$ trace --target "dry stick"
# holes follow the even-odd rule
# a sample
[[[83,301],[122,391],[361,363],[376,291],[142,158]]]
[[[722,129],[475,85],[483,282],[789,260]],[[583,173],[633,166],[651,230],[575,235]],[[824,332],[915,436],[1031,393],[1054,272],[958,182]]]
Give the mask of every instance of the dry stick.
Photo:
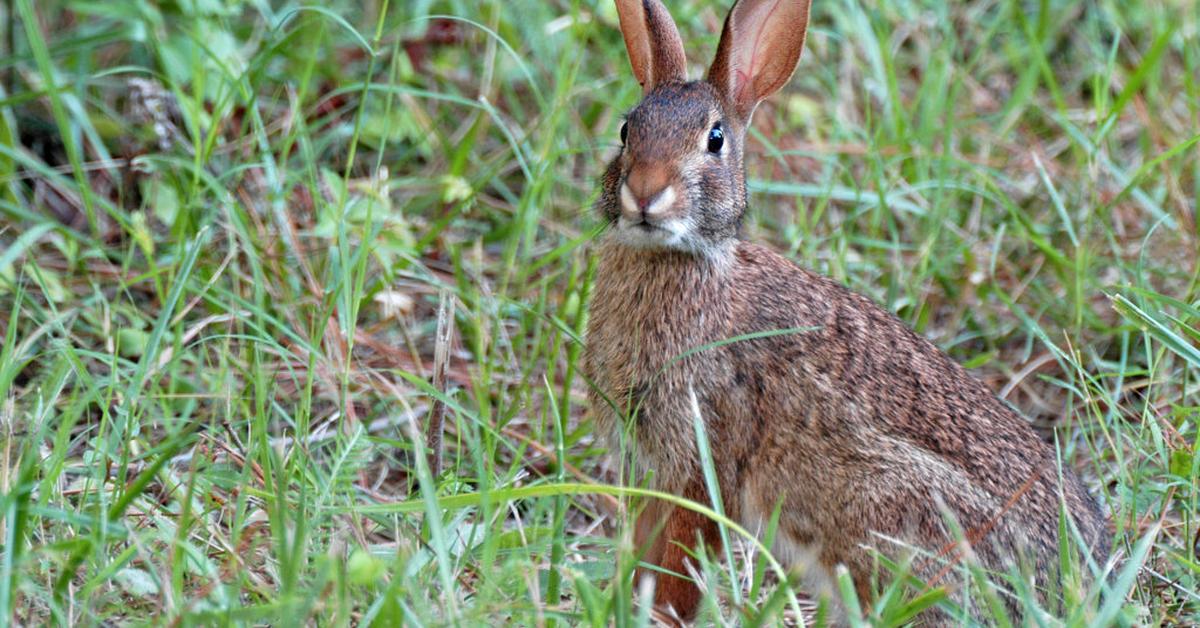
[[[1029,491],[1041,475],[1041,469],[1035,471],[1019,489],[1011,496],[998,513],[982,526],[967,531],[965,537],[968,547],[978,544],[995,526],[999,521],[1016,503],[1025,493]],[[926,583],[926,587],[922,594],[929,592],[960,562],[966,558],[968,554],[967,550],[956,550],[958,543],[953,541],[940,548],[938,554],[939,558],[950,556],[949,562],[930,580]]]
[[[435,478],[440,475],[442,462],[442,445],[444,421],[447,406],[444,401],[450,355],[450,348],[453,332],[453,299],[449,291],[441,290],[439,296],[432,385],[440,394],[433,398],[427,435],[427,444],[429,451],[431,475]]]
[[[567,471],[576,477],[582,484],[597,485],[601,483],[586,474],[582,470],[565,460],[560,460],[555,450],[529,437],[507,427],[499,429],[502,434],[521,441],[528,446],[549,459],[555,464],[560,465]],[[607,504],[610,508],[612,513],[622,513],[620,502],[614,495],[596,495],[596,497]]]

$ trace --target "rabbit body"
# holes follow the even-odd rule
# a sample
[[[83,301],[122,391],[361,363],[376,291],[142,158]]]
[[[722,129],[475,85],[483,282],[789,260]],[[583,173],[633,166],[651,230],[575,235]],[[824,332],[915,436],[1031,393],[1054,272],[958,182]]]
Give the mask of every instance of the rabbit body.
[[[945,354],[872,301],[738,236],[747,201],[742,146],[756,104],[786,83],[798,62],[808,18],[808,0],[739,0],[727,18],[716,58],[705,80],[687,82],[682,42],[661,0],[617,0],[623,35],[645,97],[626,117],[621,150],[604,173],[597,210],[611,225],[601,242],[588,326],[585,369],[596,386],[590,398],[597,429],[613,450],[633,453],[638,483],[648,476],[655,488],[709,504],[694,428],[699,415],[709,439],[723,508],[750,530],[762,530],[775,508],[781,507],[776,549],[793,562],[812,562],[809,572],[828,582],[836,565],[846,565],[860,595],[867,596],[876,575],[874,550],[898,560],[913,557],[912,572],[926,580],[943,579],[945,566],[962,563],[955,541],[964,538],[982,566],[1004,572],[1019,561],[1032,568],[1036,585],[1047,584],[1058,560],[1060,511],[1065,510],[1099,562],[1109,553],[1103,516],[1078,479],[1018,415]],[[689,547],[721,543],[715,523],[693,512],[652,500],[637,518],[633,540],[645,549],[643,560],[682,575]],[[684,578],[663,575],[656,586],[656,602],[673,606],[685,617],[694,613],[701,593]]]
[[[588,339],[588,368],[601,392],[632,415],[633,426],[597,392],[593,401],[598,429],[617,448],[629,427],[639,472],[653,474],[653,487],[708,503],[694,432],[694,394],[711,446],[725,513],[752,531],[761,529],[782,500],[777,547],[797,562],[806,562],[817,585],[831,582],[834,566],[846,564],[862,597],[867,595],[874,568],[870,548],[901,557],[909,547],[942,554],[958,538],[946,522],[949,515],[973,542],[972,550],[985,567],[1004,571],[1023,555],[1041,575],[1049,572],[1058,558],[1058,520],[1062,501],[1098,557],[1106,556],[1103,517],[1074,474],[1064,471],[1061,486],[1054,453],[1023,420],[949,357],[869,300],[756,244],[737,242],[729,262],[715,264],[685,253],[640,251],[618,245],[604,246],[597,274]],[[698,531],[709,545],[720,545],[711,523],[683,512],[682,537],[665,539],[646,559],[683,574],[683,551],[673,541],[693,544]],[[665,578],[662,601],[691,600],[695,595],[682,580]],[[673,361],[692,349],[743,335],[791,329],[796,332],[722,344]],[[925,580],[936,576],[945,563],[929,558],[914,561],[914,572]],[[660,507],[644,514],[643,537],[665,516]]]

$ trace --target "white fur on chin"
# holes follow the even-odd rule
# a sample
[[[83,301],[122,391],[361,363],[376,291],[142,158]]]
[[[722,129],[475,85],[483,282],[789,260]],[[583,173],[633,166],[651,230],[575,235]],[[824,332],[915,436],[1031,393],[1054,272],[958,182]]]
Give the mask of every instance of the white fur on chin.
[[[692,226],[688,220],[679,218],[671,219],[653,224],[653,229],[647,229],[644,223],[633,224],[623,216],[618,219],[613,235],[620,243],[637,248],[661,248],[683,250],[691,250],[696,247],[691,241]]]
[[[647,229],[640,225],[632,223],[623,217],[619,217],[616,223],[609,231],[607,236],[610,242],[637,249],[650,250],[671,250],[695,254],[713,261],[724,261],[732,249],[733,241],[718,244],[710,242],[695,234],[693,222],[687,218],[675,218],[654,224],[655,229]]]

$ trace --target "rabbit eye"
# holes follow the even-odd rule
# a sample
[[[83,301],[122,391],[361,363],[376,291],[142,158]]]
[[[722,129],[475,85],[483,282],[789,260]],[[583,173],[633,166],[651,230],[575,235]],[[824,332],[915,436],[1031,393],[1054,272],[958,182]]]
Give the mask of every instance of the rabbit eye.
[[[719,153],[723,145],[724,139],[723,131],[720,123],[718,122],[713,126],[708,135],[707,148],[709,152],[714,154]]]
[[[619,134],[621,143],[625,144],[628,134],[628,127],[627,123],[623,122],[620,128]]]

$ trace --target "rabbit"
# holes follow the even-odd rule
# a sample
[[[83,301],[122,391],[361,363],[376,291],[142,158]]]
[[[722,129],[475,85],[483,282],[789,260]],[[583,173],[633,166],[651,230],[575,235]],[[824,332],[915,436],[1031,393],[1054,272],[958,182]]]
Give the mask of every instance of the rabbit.
[[[737,0],[727,16],[714,60],[703,80],[687,81],[684,48],[675,24],[660,0],[616,0],[620,27],[643,98],[620,127],[621,148],[602,176],[596,209],[608,226],[601,236],[583,359],[596,431],[613,452],[625,445],[636,460],[630,482],[710,504],[694,428],[698,411],[709,441],[721,502],[728,517],[751,530],[762,530],[778,506],[780,514],[773,552],[814,580],[815,592],[837,607],[831,584],[840,565],[847,570],[861,600],[880,582],[879,555],[911,561],[912,574],[934,585],[969,557],[986,569],[1007,573],[1014,566],[1031,567],[1035,586],[1045,587],[1059,562],[1059,514],[1065,512],[1096,564],[1102,565],[1110,552],[1104,515],[1076,475],[1058,463],[1054,452],[1019,415],[947,355],[869,299],[740,236],[748,201],[743,156],[747,128],[757,104],[787,83],[799,63],[808,21],[810,0]],[[641,549],[656,578],[654,604],[694,618],[701,595],[684,564],[699,546],[721,548],[718,526],[706,516],[652,499],[633,522],[633,540]]]

